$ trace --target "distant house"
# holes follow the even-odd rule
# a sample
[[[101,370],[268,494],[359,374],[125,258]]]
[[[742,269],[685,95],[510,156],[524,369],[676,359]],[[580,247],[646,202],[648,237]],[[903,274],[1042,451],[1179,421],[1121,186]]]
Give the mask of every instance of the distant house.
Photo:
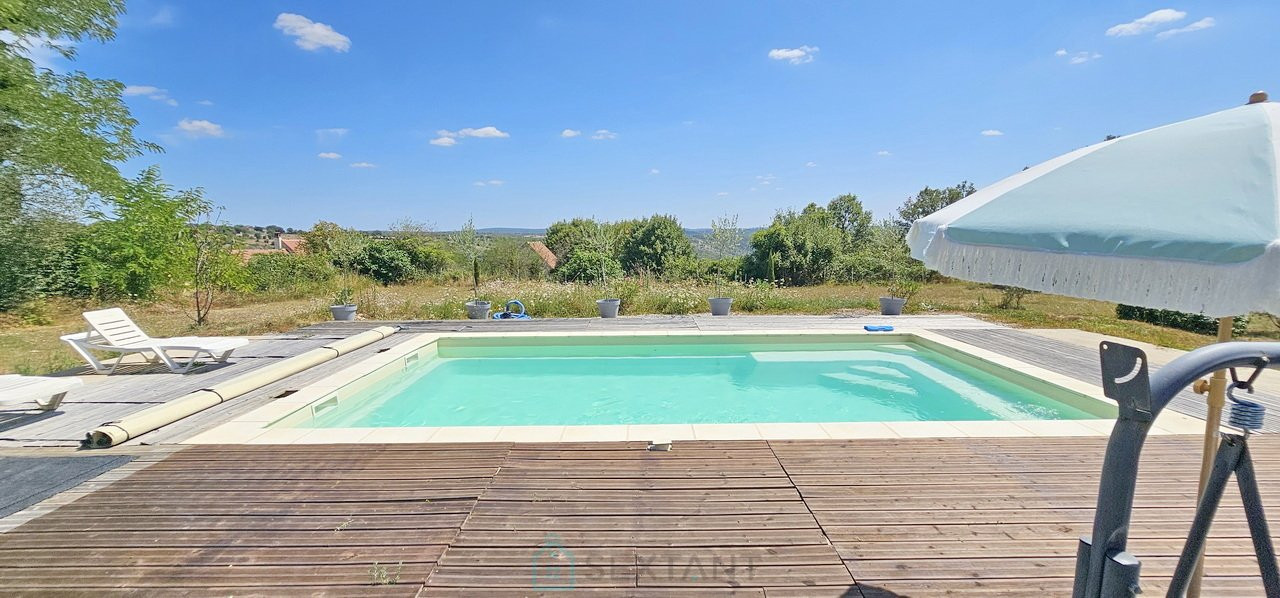
[[[541,241],[531,241],[527,244],[534,252],[538,254],[548,269],[553,269],[557,266],[558,260],[557,256]]]
[[[268,248],[249,248],[238,251],[242,259],[246,262],[255,255],[280,253],[291,254],[302,254],[306,253],[303,240],[299,235],[286,235],[280,232],[276,232],[272,241],[272,247]]]

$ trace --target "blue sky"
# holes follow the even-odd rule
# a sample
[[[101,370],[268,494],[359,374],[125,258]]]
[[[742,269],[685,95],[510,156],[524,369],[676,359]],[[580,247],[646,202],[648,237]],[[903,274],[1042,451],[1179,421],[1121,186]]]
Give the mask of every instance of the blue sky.
[[[155,163],[176,187],[202,187],[230,222],[305,227],[322,218],[361,228],[381,228],[405,216],[451,230],[472,214],[478,226],[542,227],[560,218],[591,215],[611,219],[672,212],[688,227],[706,227],[712,217],[737,212],[743,225],[766,224],[776,210],[853,192],[882,218],[923,185],[946,186],[967,178],[981,186],[1112,133],[1122,134],[1235,106],[1258,88],[1280,93],[1280,3],[1274,2],[776,2],[415,2],[143,1],[131,1],[114,42],[82,44],[75,68],[127,83],[140,135],[167,148],[125,165],[130,173]]]

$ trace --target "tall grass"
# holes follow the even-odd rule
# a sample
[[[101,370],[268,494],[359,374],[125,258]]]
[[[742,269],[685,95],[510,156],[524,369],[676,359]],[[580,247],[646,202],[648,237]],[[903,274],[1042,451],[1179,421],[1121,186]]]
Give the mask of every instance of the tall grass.
[[[928,283],[908,306],[908,313],[961,313],[1018,326],[1048,328],[1074,328],[1140,340],[1187,350],[1213,341],[1212,337],[1116,318],[1114,304],[1041,294],[1025,296],[1020,308],[1000,307],[1001,291],[988,286],[958,282]],[[317,285],[290,293],[240,294],[220,297],[206,327],[194,328],[187,295],[175,294],[155,303],[119,305],[154,336],[207,335],[249,335],[287,331],[330,319],[329,307],[336,289],[333,285]],[[480,297],[499,309],[508,299],[521,299],[532,318],[597,317],[596,299],[620,297],[622,315],[668,314],[673,315],[708,313],[707,298],[716,294],[714,285],[691,282],[666,282],[645,278],[627,278],[605,286],[539,281],[490,281],[480,286]],[[77,365],[75,355],[57,339],[59,335],[85,329],[80,312],[108,305],[65,299],[47,299],[17,311],[0,314],[0,373],[17,372],[37,375]],[[778,287],[765,283],[732,285],[724,294],[734,298],[734,314],[829,314],[874,312],[885,288],[873,285],[825,285],[802,287]],[[471,298],[469,284],[428,282],[383,287],[361,278],[353,284],[361,320],[433,320],[466,318],[464,303]],[[1270,318],[1254,317],[1245,338],[1280,338],[1280,331]]]

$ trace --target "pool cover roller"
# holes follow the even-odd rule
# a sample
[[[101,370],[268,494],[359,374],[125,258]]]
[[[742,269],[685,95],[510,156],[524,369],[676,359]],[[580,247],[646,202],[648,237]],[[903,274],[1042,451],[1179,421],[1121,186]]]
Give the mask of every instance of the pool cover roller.
[[[87,433],[83,445],[87,448],[105,448],[114,446],[214,406],[288,377],[385,338],[398,331],[397,327],[381,326],[327,344],[236,377],[127,416],[116,421],[106,423]]]

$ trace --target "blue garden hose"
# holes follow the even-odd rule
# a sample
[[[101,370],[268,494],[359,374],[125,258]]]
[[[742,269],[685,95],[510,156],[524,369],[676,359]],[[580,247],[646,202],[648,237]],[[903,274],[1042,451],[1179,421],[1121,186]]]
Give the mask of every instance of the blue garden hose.
[[[509,319],[513,319],[528,320],[532,319],[526,312],[525,307],[521,301],[517,300],[510,300],[505,304],[504,311],[494,313],[492,318],[496,320]],[[512,307],[513,305],[519,308],[518,312],[513,311]]]

